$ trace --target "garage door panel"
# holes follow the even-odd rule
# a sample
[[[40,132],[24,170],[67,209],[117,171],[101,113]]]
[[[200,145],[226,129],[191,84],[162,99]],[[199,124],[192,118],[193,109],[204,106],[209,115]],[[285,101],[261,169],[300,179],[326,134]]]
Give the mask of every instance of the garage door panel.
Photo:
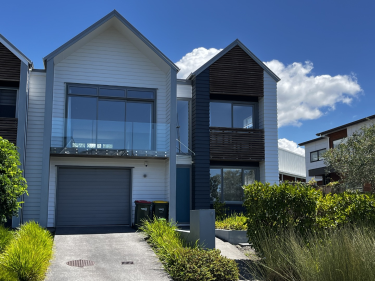
[[[56,226],[79,226],[102,225],[130,224],[130,171],[122,169],[78,168],[60,168],[58,174],[57,200],[56,215]]]

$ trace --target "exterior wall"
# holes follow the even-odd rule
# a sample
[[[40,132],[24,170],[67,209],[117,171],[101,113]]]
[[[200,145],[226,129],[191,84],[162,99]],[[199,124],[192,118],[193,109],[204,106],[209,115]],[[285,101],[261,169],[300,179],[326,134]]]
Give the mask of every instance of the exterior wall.
[[[259,98],[259,123],[260,129],[264,129],[265,145],[265,161],[260,162],[260,179],[262,182],[279,183],[278,151],[278,134],[277,111],[277,85],[274,79],[272,79],[268,73],[264,71],[264,97]]]
[[[29,196],[25,196],[23,210],[23,221],[34,220],[39,221],[40,216],[41,190],[42,166],[43,140],[44,130],[44,110],[45,98],[46,78],[46,74],[42,72],[30,72],[30,79],[29,100],[28,115],[27,138],[26,147],[26,154],[25,175],[28,185],[28,190]]]
[[[185,85],[177,84],[177,97],[180,98],[192,98],[192,85],[184,84]]]
[[[328,151],[329,147],[329,141],[327,137],[326,139],[324,139],[309,143],[305,145],[305,153],[306,173],[306,180],[307,182],[311,180],[313,178],[309,176],[309,170],[325,167],[324,162],[325,161],[322,161],[310,162],[310,152],[326,148]],[[318,181],[322,180],[322,177],[315,177],[315,180]]]
[[[279,156],[279,173],[281,174],[288,175],[293,177],[304,178],[306,177],[306,168],[305,157],[287,150],[279,148],[278,150]]]
[[[209,183],[210,155],[209,117],[209,104],[210,100],[209,85],[209,67],[207,69],[194,78],[192,88],[193,92],[192,105],[192,149],[195,153],[192,160],[194,161],[192,174],[193,188],[193,209],[206,209],[210,208],[210,192]]]
[[[132,189],[132,196],[131,200],[132,204],[132,209],[131,220],[134,221],[135,200],[146,200],[153,201],[158,200],[169,201],[168,190],[166,181],[169,169],[169,165],[168,160],[147,159],[148,165],[146,168],[144,164],[145,159],[129,159],[107,158],[91,158],[79,157],[75,158],[71,157],[51,157],[50,162],[49,195],[48,202],[48,227],[55,227],[55,210],[56,194],[57,172],[57,166],[61,165],[70,166],[89,166],[93,167],[97,166],[114,167],[127,167],[132,168],[132,181],[131,185]],[[146,174],[146,179],[143,175]]]
[[[63,125],[62,120],[65,116],[65,108],[66,90],[65,83],[77,83],[135,87],[152,88],[157,88],[156,115],[156,122],[161,123],[168,123],[170,119],[169,115],[170,91],[170,73],[165,73],[160,69],[144,55],[125,37],[114,28],[110,28],[57,64],[55,65],[55,69],[53,97],[53,121],[52,136],[58,136],[63,134]],[[62,146],[61,139],[52,137],[52,146]],[[165,132],[159,132],[165,137]]]
[[[361,128],[362,127],[366,125],[366,126],[370,125],[375,124],[375,119],[371,119],[373,120],[370,120],[357,124],[347,127],[347,132],[348,136],[350,136],[356,131],[360,130]]]

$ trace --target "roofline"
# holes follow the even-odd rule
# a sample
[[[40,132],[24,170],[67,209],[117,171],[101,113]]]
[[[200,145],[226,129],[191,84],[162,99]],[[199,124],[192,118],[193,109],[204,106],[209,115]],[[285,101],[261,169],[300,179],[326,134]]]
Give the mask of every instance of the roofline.
[[[302,155],[298,153],[288,150],[284,148],[278,147],[278,149],[285,151],[289,153],[291,153],[301,157],[305,158],[305,155]]]
[[[46,66],[46,61],[50,60],[60,53],[67,49],[90,33],[103,24],[112,18],[115,17],[123,23],[127,27],[140,39],[151,49],[163,60],[171,67],[175,69],[178,72],[180,69],[166,56],[154,45],[143,35],[131,24],[118,12],[114,10],[108,14],[77,35],[61,46],[43,58],[44,63]]]
[[[325,137],[320,137],[318,138],[317,138],[304,142],[298,144],[299,146],[303,146],[309,143],[310,143],[320,140],[325,139]]]
[[[33,62],[27,57],[16,47],[8,40],[1,34],[0,33],[0,38],[4,40],[6,44],[7,44],[17,52],[18,52],[19,55],[26,60],[33,68]],[[16,56],[18,57],[17,54]],[[21,57],[20,59],[22,60]]]
[[[239,46],[252,58],[277,82],[281,80],[277,75],[273,72],[258,58],[238,39],[235,40],[235,41],[230,44],[216,55],[203,65],[195,71],[188,76],[187,79],[190,80],[195,76],[199,75],[202,72],[208,67],[215,62],[229,51],[234,47],[237,45]]]
[[[192,81],[191,80],[183,79],[177,79],[177,84],[180,85],[192,85]]]
[[[345,128],[350,126],[353,125],[361,123],[372,119],[375,119],[375,115],[371,115],[371,116],[366,117],[358,120],[356,121],[351,122],[329,130],[319,133],[316,134],[317,136],[326,135]]]

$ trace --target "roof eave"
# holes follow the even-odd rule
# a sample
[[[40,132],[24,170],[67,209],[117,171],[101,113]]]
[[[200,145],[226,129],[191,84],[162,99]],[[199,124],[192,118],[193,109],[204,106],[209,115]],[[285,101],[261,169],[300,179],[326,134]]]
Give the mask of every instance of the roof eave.
[[[18,53],[18,55],[22,57],[29,65],[30,66],[33,68],[33,62],[27,57],[16,47],[8,40],[1,34],[0,33],[0,38],[4,40],[6,44],[8,44],[13,50],[14,48],[14,51]]]
[[[333,133],[334,132],[344,129],[350,126],[355,125],[360,123],[365,122],[369,120],[375,119],[375,115],[372,115],[370,116],[345,124],[323,132],[315,134],[318,136],[322,136]]]

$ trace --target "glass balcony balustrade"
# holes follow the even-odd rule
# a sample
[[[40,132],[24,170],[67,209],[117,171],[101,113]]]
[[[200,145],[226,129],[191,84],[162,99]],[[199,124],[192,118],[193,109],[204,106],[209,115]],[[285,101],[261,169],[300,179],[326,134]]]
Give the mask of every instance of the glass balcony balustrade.
[[[75,119],[58,119],[54,118],[52,127],[51,150],[51,155],[85,155],[102,156],[125,157],[148,157],[165,158],[169,157],[170,140],[169,140],[170,124],[156,123],[145,123],[97,120]]]

